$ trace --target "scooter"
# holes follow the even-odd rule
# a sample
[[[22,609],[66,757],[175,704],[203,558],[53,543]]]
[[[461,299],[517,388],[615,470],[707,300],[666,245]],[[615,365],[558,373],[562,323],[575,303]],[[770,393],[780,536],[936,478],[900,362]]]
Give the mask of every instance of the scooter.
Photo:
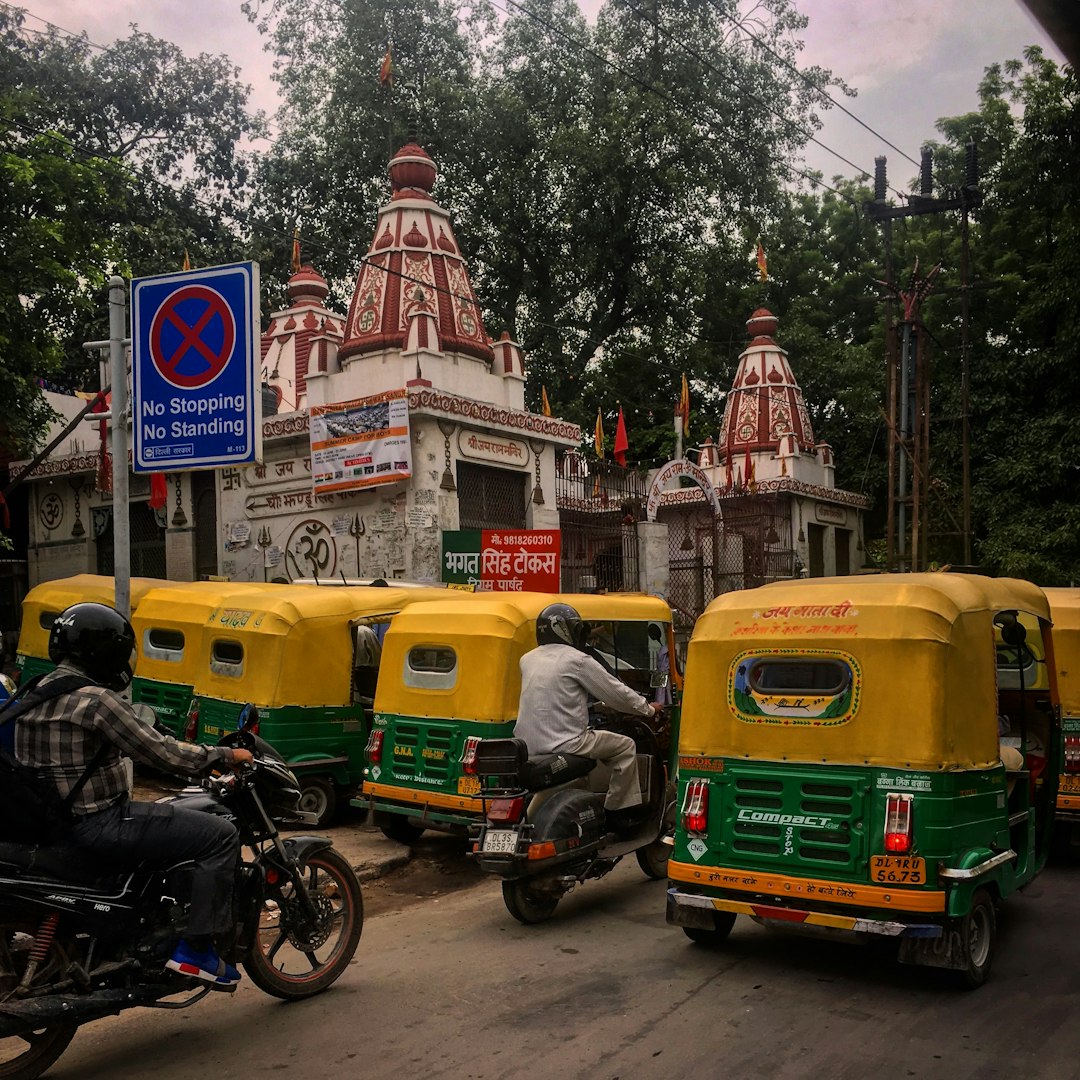
[[[480,780],[485,821],[470,828],[471,852],[481,869],[503,878],[503,899],[512,917],[525,924],[541,923],[553,914],[561,898],[584,880],[605,876],[628,854],[634,853],[643,872],[651,879],[665,880],[675,813],[675,791],[655,733],[643,720],[621,716],[600,721],[596,726],[631,737],[637,746],[638,777],[643,799],[638,821],[616,828],[609,823],[604,808],[608,772],[593,759],[564,753],[529,756],[525,742],[519,739],[484,739],[476,743],[474,760],[466,765]]]
[[[217,988],[232,992],[236,984],[221,988],[163,968],[180,930],[191,863],[181,863],[167,871],[116,872],[80,849],[69,846],[38,847],[0,842],[0,1076],[8,1080],[36,1080],[64,1051],[82,1024],[137,1006],[176,1009],[189,1007]],[[220,744],[247,748],[254,754],[253,764],[164,800],[233,820],[253,857],[236,864],[235,929],[218,947],[225,958],[242,964],[256,987],[285,1001],[306,998],[327,989],[348,968],[362,932],[363,912],[360,885],[347,860],[324,837],[279,835],[278,822],[310,822],[312,816],[297,809],[301,793],[294,774],[268,743],[258,737],[258,713],[248,705],[241,714],[241,729],[223,736]]]

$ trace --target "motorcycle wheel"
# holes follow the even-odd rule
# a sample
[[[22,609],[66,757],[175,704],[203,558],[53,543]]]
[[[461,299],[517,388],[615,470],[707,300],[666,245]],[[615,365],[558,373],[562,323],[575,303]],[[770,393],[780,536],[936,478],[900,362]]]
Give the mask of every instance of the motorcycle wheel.
[[[652,880],[662,880],[667,878],[667,868],[671,847],[657,840],[639,849],[635,853],[638,864],[643,873]]]
[[[349,965],[361,936],[363,924],[363,908],[360,884],[346,859],[331,848],[310,855],[302,866],[304,879],[319,916],[316,926],[308,925],[292,882],[285,882],[283,887],[265,897],[256,939],[243,965],[255,985],[268,994],[286,1000],[307,998],[323,991],[335,982]]]
[[[528,878],[502,882],[502,889],[504,902],[510,914],[521,923],[528,925],[540,923],[547,920],[554,913],[560,898],[558,894],[538,890]]]
[[[0,1080],[36,1080],[61,1056],[76,1034],[78,1024],[53,1024],[23,1035],[0,1038]],[[34,934],[33,926],[6,922],[0,929],[3,945],[3,967],[7,973],[4,978],[5,989],[11,989],[24,974]],[[59,939],[53,941],[32,985],[40,990],[62,975],[68,961]]]
[[[76,1035],[77,1025],[54,1025],[31,1033],[0,1039],[0,1079],[5,1080],[37,1080],[61,1055]]]

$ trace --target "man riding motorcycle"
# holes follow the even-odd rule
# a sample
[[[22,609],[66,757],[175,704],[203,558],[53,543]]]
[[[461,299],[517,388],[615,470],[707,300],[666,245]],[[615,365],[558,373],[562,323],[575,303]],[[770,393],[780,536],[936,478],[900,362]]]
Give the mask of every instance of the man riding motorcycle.
[[[537,648],[526,653],[520,660],[521,690],[515,736],[525,741],[530,755],[567,753],[595,759],[611,769],[604,816],[616,828],[637,824],[642,798],[636,774],[636,745],[627,735],[590,728],[588,709],[590,696],[623,713],[654,717],[661,711],[661,706],[653,704],[621,682],[586,652],[588,627],[575,608],[563,603],[550,604],[538,614],[536,625]]]
[[[220,817],[167,804],[130,801],[127,770],[121,754],[158,769],[193,777],[216,768],[233,768],[252,761],[252,753],[240,748],[210,747],[180,742],[144,723],[119,693],[131,683],[135,634],[129,622],[113,609],[97,603],[76,603],[56,618],[49,640],[49,658],[58,666],[36,686],[40,693],[55,679],[86,676],[87,684],[36,704],[15,720],[15,753],[21,763],[36,768],[43,779],[54,783],[62,799],[76,789],[85,771],[93,765],[71,804],[73,821],[64,842],[95,852],[120,869],[139,865],[163,869],[187,860],[195,861],[185,933],[165,967],[217,986],[230,986],[241,978],[237,969],[219,958],[213,939],[232,925],[232,890],[240,839],[234,825]]]

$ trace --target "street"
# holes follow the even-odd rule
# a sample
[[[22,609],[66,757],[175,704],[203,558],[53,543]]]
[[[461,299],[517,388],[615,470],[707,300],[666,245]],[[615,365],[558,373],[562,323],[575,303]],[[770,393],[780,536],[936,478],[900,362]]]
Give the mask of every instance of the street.
[[[328,993],[307,1002],[285,1006],[244,983],[235,995],[215,995],[180,1013],[138,1010],[85,1027],[48,1076],[58,1080],[134,1078],[238,1080],[280,1072],[293,1080],[345,1076],[492,1080],[545,1077],[649,1080],[654,1077],[827,1078],[1067,1078],[1080,1076],[1080,986],[1076,888],[1080,865],[1054,865],[999,913],[1000,946],[991,981],[979,992],[956,992],[933,970],[902,967],[871,949],[771,933],[741,918],[726,945],[714,951],[694,945],[664,921],[664,883],[647,881],[631,860],[600,882],[589,882],[563,901],[550,923],[532,927],[519,926],[507,913],[494,880],[383,912],[368,919],[352,969]]]

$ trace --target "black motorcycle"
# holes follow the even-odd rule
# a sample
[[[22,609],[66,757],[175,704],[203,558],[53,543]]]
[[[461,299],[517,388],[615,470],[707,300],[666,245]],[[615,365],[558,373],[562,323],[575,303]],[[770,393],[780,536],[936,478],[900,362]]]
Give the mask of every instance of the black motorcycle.
[[[605,779],[593,779],[598,762],[582,756],[562,753],[529,757],[525,742],[519,739],[483,739],[476,745],[474,769],[480,780],[485,822],[470,828],[472,852],[482,870],[501,876],[504,903],[512,916],[524,924],[540,923],[552,915],[563,895],[582,881],[606,875],[628,854],[634,853],[642,871],[651,879],[665,879],[674,819],[674,790],[657,735],[643,719],[621,717],[602,720],[598,726],[632,737],[637,747],[638,775],[644,801],[634,822],[613,829],[604,812]]]
[[[38,847],[0,842],[0,1080],[35,1080],[58,1059],[82,1024],[137,1006],[173,1009],[187,1008],[214,990],[233,991],[236,986],[218,987],[163,969],[182,927],[190,861],[164,871],[108,872],[98,859],[74,847]],[[223,958],[242,965],[254,984],[272,996],[287,1000],[305,998],[327,989],[348,968],[361,935],[363,919],[361,889],[353,870],[328,839],[311,836],[280,837],[278,823],[311,823],[312,816],[297,812],[300,791],[296,778],[272,747],[257,736],[257,712],[245,707],[240,730],[225,735],[220,744],[248,748],[255,756],[251,765],[173,796],[170,801],[231,819],[252,859],[238,859],[232,940],[217,942]]]

